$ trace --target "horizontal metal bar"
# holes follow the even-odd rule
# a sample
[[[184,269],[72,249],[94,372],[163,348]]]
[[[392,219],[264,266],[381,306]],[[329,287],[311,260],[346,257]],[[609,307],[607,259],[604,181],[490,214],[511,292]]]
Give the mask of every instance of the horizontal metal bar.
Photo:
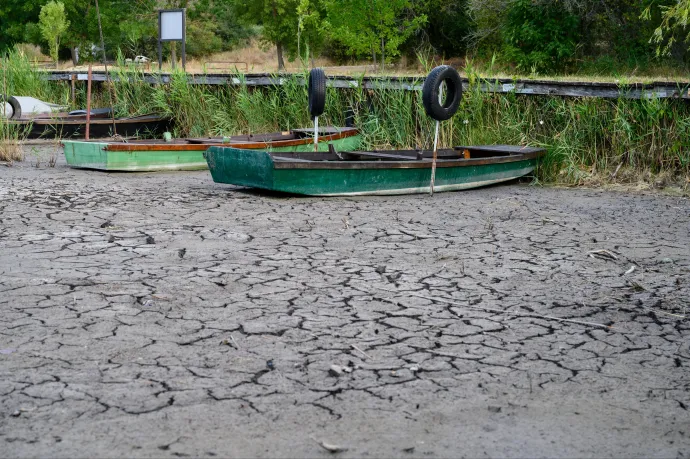
[[[514,93],[524,95],[542,95],[572,97],[619,98],[631,99],[654,98],[673,98],[690,99],[688,90],[690,83],[672,82],[660,82],[627,84],[587,82],[570,82],[539,80],[482,79],[479,86],[481,92],[498,93]],[[329,76],[327,83],[330,87],[345,89],[357,88],[420,91],[425,80],[420,77],[366,77],[358,78],[346,76]],[[285,84],[288,75],[260,74],[189,74],[190,84],[207,85],[237,85],[244,84],[248,86],[277,86]],[[53,72],[45,71],[46,79],[54,81],[69,81],[75,74],[80,82],[88,78],[86,72],[79,71],[67,72]],[[141,73],[141,79],[150,84],[165,84],[170,82],[171,76],[166,73]],[[98,82],[107,80],[104,72],[93,72],[92,80]],[[305,78],[298,74],[295,81],[300,85],[306,85]],[[463,89],[467,91],[470,87],[468,79],[463,78]],[[111,74],[111,79],[117,80],[120,76]]]

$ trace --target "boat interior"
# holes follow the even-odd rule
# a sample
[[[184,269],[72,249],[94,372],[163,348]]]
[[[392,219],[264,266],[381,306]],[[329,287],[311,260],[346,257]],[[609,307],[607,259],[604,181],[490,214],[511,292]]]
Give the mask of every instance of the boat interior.
[[[85,142],[93,142],[115,144],[154,145],[182,145],[197,144],[202,145],[209,144],[225,144],[255,142],[269,142],[288,141],[313,138],[313,129],[295,129],[290,131],[272,133],[240,135],[225,137],[191,138],[176,138],[166,141],[162,138],[154,139],[124,139],[118,140],[96,139]],[[346,132],[352,134],[356,132],[356,128],[323,127],[319,129],[319,138]],[[146,115],[145,118],[150,117],[154,115]],[[121,121],[119,118],[115,121]],[[80,141],[86,141],[81,138]]]
[[[353,151],[344,151],[338,152],[329,144],[329,152],[281,152],[272,154],[273,160],[284,161],[385,161],[397,162],[404,161],[424,161],[433,159],[433,151],[421,149],[417,150]],[[541,155],[545,150],[540,148],[515,146],[511,145],[491,145],[489,146],[458,146],[451,149],[441,149],[437,151],[437,159],[441,161],[445,160],[480,159],[502,158],[514,156],[532,157]]]
[[[221,143],[244,142],[268,142],[296,140],[308,138],[313,138],[314,130],[306,128],[304,129],[293,129],[289,131],[270,133],[238,135],[226,137],[190,138],[184,140],[191,143]],[[322,137],[348,132],[355,132],[356,128],[347,128],[329,127],[319,127],[319,136]]]

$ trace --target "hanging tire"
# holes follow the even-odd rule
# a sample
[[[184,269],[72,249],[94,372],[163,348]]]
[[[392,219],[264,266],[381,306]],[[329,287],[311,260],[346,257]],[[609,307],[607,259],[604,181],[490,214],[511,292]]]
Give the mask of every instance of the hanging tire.
[[[308,82],[308,104],[310,116],[313,118],[320,116],[324,112],[326,96],[326,77],[322,68],[315,68],[310,71]]]
[[[457,71],[453,68],[447,65],[443,65],[435,68],[431,71],[425,80],[422,90],[422,99],[423,105],[428,116],[435,120],[442,121],[450,119],[457,112],[462,94],[462,81]],[[439,95],[441,86],[444,81],[446,85],[443,100],[439,101]]]

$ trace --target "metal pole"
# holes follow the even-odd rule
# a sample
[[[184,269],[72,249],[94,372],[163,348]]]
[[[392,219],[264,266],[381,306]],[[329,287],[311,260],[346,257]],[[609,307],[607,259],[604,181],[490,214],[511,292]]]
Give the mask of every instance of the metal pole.
[[[91,100],[92,78],[92,66],[90,63],[88,67],[87,84],[87,106],[86,123],[85,140],[90,140],[90,126],[91,104]]]
[[[436,167],[438,144],[440,121],[436,121],[435,132],[434,146],[433,150],[432,165],[431,177],[430,188],[430,195],[433,195],[434,191],[434,187]]]
[[[162,72],[162,51],[161,30],[162,24],[161,13],[159,9],[158,14],[158,52],[159,68],[159,72]]]
[[[183,71],[187,72],[186,71],[186,8],[184,8],[183,11],[183,29],[182,44],[181,48],[182,54],[182,63]]]
[[[100,38],[103,56],[103,62],[105,70],[106,76],[106,82],[108,85],[108,90],[110,101],[111,115],[112,119],[113,131],[113,136],[117,136],[117,132],[114,109],[114,103],[112,91],[114,89],[112,86],[108,71],[106,54],[105,49],[102,29],[100,12],[99,7],[98,0],[95,0]]]
[[[440,124],[440,121],[436,120],[435,134],[433,150],[432,163],[431,177],[430,184],[430,196],[433,196],[434,190],[435,176],[436,170],[437,156]],[[440,104],[443,105],[443,96],[444,82],[442,82],[439,88],[439,94],[438,99]]]
[[[176,53],[176,42],[172,41],[170,41],[171,57],[172,66],[172,70],[176,69],[177,58]]]
[[[72,106],[74,107],[76,103],[76,82],[77,76],[78,75],[74,74],[71,77],[71,96]]]
[[[318,118],[320,117],[316,116],[314,120],[314,151],[317,152],[318,152]]]

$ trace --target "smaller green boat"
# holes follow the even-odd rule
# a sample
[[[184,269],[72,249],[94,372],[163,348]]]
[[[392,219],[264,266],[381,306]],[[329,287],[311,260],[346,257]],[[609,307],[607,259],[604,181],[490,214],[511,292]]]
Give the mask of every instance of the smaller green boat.
[[[319,196],[386,195],[425,193],[431,192],[431,182],[433,155],[432,151],[337,151],[334,147],[325,153],[308,152],[281,153],[265,151],[253,151],[214,146],[207,151],[206,157],[213,179],[217,182],[296,194]],[[505,145],[489,146],[469,146],[437,151],[434,192],[470,189],[507,181],[529,174],[534,171],[538,158],[545,153],[545,149]]]
[[[252,135],[243,135],[221,138],[176,139],[169,142],[161,140],[107,141],[62,140],[66,162],[72,167],[111,171],[158,171],[201,170],[209,168],[203,155],[210,146],[217,145],[231,146],[238,149],[259,149],[263,151],[287,153],[314,151],[313,129],[295,129],[286,132]],[[319,131],[318,151],[327,151],[330,144],[333,148],[344,149],[357,148],[361,142],[361,136],[356,128],[323,127]]]

